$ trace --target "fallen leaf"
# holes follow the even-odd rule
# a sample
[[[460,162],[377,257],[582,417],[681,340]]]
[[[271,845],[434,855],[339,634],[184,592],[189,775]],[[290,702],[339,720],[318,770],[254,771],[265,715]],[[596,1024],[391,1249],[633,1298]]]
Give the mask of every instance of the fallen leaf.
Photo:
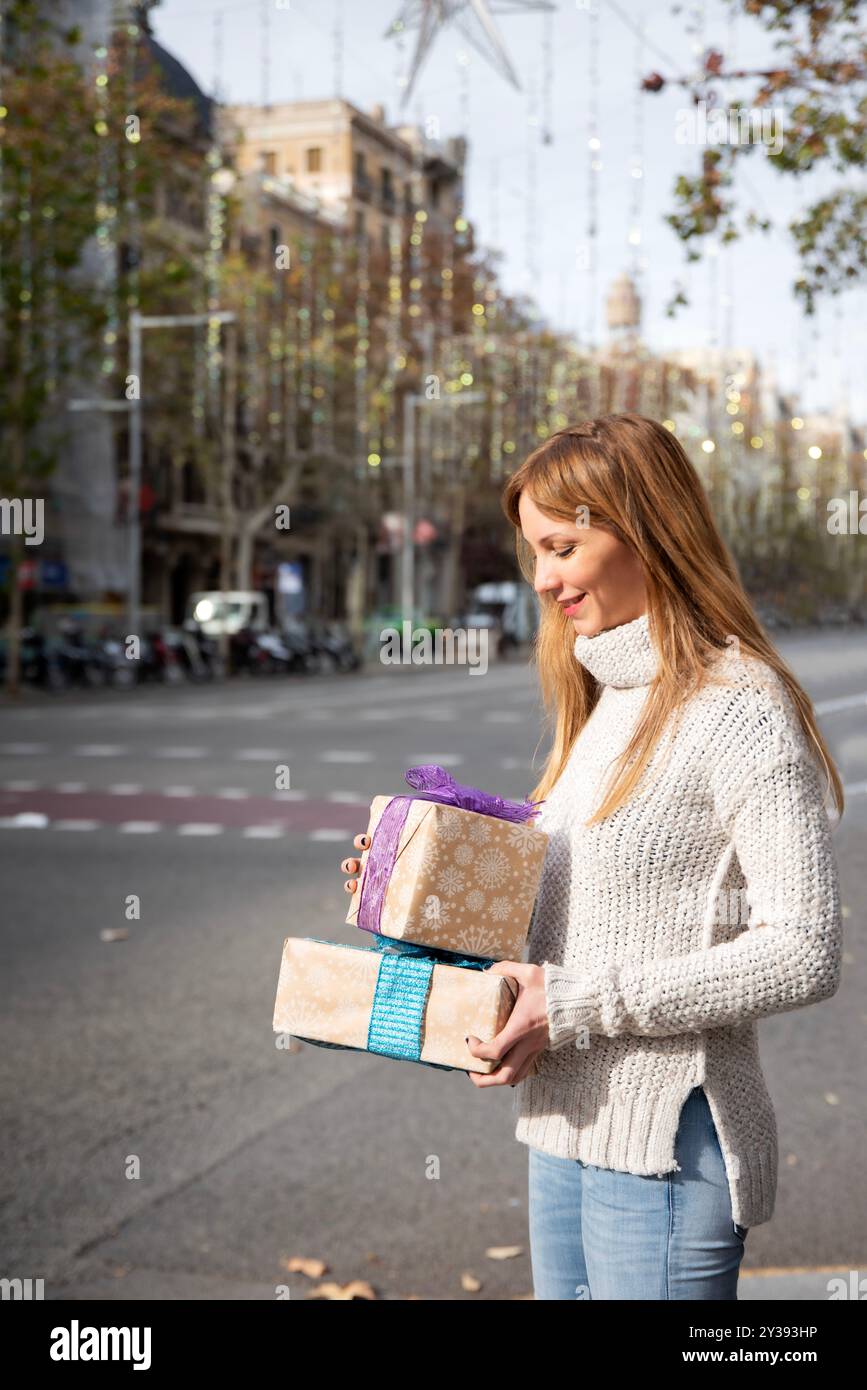
[[[128,939],[128,930],[124,928],[105,928],[100,931],[100,940],[108,942]]]
[[[335,1301],[352,1300],[357,1298],[375,1300],[376,1296],[370,1284],[361,1280],[354,1280],[343,1286],[333,1282],[322,1284],[311,1291],[309,1298],[322,1298]]]
[[[488,1258],[499,1260],[503,1260],[513,1258],[524,1253],[522,1246],[504,1246],[502,1247],[489,1247],[485,1253]]]
[[[461,1274],[461,1286],[466,1291],[475,1293],[481,1289],[482,1285],[478,1278],[469,1272],[466,1271]]]
[[[321,1259],[301,1257],[282,1257],[279,1262],[281,1267],[288,1272],[299,1272],[311,1278],[321,1278],[328,1270],[327,1263]]]

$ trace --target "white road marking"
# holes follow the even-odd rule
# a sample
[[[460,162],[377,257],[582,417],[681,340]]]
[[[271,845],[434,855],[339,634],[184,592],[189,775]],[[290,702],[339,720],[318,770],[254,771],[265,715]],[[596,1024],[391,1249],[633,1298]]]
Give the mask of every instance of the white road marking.
[[[206,757],[209,750],[199,747],[161,747],[153,750],[152,756],[169,759],[194,759]]]
[[[308,838],[314,841],[340,841],[348,839],[348,832],[341,830],[330,828],[322,828],[311,831]]]
[[[346,750],[325,750],[319,754],[320,760],[331,763],[345,762],[350,763],[361,763],[372,762],[375,756],[373,752],[360,749],[354,748]]]
[[[254,749],[238,749],[234,755],[236,760],[247,761],[263,761],[275,763],[287,762],[289,756],[285,750],[267,749]]]
[[[142,784],[123,783],[110,785],[108,789],[111,794],[118,795],[135,795],[140,794],[143,790]]]
[[[0,819],[0,827],[7,828],[45,828],[49,822],[48,816],[42,813],[27,812]]]
[[[118,828],[121,833],[140,834],[154,833],[160,831],[162,828],[161,824],[153,821],[128,821],[130,822],[120,823]]]
[[[464,761],[463,755],[453,754],[423,753],[425,754],[416,754],[404,760],[408,766],[415,766],[423,764],[436,764],[446,767],[461,765]]]
[[[77,746],[71,750],[74,756],[91,757],[110,757],[122,755],[127,752],[126,746],[107,744],[91,744]]]
[[[867,705],[867,693],[859,694],[815,702],[814,707],[816,714],[820,716]]]
[[[25,781],[9,781],[2,784],[4,790],[18,792],[25,792],[35,790],[39,784],[35,781]]]
[[[867,793],[867,781],[863,781],[858,783],[844,784],[844,792],[846,796],[859,795]]]
[[[273,839],[280,838],[285,834],[284,827],[277,825],[265,825],[261,826],[249,826],[243,828],[243,838],[260,839]]]
[[[178,835],[195,836],[210,836],[222,834],[225,827],[219,824],[209,823],[186,823],[178,826],[177,831]]]
[[[71,818],[54,820],[51,824],[53,829],[72,831],[90,831],[98,829],[100,823],[95,820],[85,819],[76,819]]]

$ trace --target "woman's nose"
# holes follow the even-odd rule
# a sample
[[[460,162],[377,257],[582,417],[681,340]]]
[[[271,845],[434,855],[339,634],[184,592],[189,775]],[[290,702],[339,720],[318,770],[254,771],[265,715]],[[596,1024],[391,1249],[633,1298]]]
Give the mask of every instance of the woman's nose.
[[[534,589],[538,594],[542,594],[553,588],[558,588],[560,584],[560,580],[552,571],[542,564],[537,563],[534,579]]]

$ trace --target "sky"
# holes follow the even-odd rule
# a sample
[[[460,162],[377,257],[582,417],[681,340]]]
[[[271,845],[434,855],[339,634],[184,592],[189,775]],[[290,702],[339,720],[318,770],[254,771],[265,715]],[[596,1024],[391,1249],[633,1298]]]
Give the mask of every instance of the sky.
[[[513,13],[519,0],[492,0],[496,25],[522,87],[516,91],[453,25],[440,30],[405,107],[399,78],[408,71],[418,31],[408,29],[401,43],[385,33],[404,7],[400,0],[166,0],[151,12],[155,37],[190,70],[204,90],[230,103],[343,97],[365,110],[381,101],[389,123],[436,121],[442,138],[463,133],[469,141],[464,208],[484,246],[502,253],[498,274],[508,293],[530,294],[548,323],[584,342],[605,339],[604,298],[612,279],[623,270],[636,271],[643,304],[642,338],[655,351],[713,346],[750,349],[795,398],[800,415],[845,406],[854,421],[867,422],[867,287],[825,301],[808,320],[791,292],[798,265],[786,224],[810,202],[838,185],[830,170],[795,179],[774,174],[759,146],[742,158],[736,189],[743,204],[774,220],[772,234],[756,233],[693,266],[664,218],[674,208],[673,185],[679,173],[697,173],[702,148],[676,139],[688,102],[676,85],[654,95],[639,93],[639,78],[652,71],[675,77],[694,73],[698,53],[709,47],[721,50],[734,67],[764,67],[773,56],[773,42],[756,21],[721,0],[681,5],[654,0],[553,0],[553,14]],[[595,179],[597,208],[597,296],[587,266],[589,185]],[[692,302],[672,319],[664,311],[679,281]],[[750,86],[719,84],[717,101],[747,94]],[[598,33],[598,83],[591,83],[592,30]],[[589,149],[593,87],[596,91],[596,153]],[[591,158],[602,164],[591,176]]]

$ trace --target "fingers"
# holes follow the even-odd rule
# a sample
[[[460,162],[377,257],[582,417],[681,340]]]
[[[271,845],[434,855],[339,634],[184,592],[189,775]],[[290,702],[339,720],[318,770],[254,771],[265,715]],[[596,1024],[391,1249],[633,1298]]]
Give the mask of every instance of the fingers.
[[[522,1018],[516,1019],[513,1011],[503,1028],[494,1038],[486,1042],[470,1037],[468,1045],[473,1056],[481,1060],[496,1061],[505,1059],[526,1034],[526,1024]]]
[[[341,869],[344,873],[355,874],[360,873],[361,862],[358,858],[347,858],[341,862]],[[371,837],[366,833],[360,833],[354,837],[353,843],[356,848],[364,850],[370,847]],[[358,886],[358,878],[351,878],[344,885],[345,891],[350,894],[354,894]]]
[[[514,1086],[533,1070],[535,1063],[535,1051],[532,1043],[526,1042],[514,1046],[503,1058],[500,1064],[490,1073],[469,1073],[477,1087],[486,1088],[490,1086],[505,1085]]]

